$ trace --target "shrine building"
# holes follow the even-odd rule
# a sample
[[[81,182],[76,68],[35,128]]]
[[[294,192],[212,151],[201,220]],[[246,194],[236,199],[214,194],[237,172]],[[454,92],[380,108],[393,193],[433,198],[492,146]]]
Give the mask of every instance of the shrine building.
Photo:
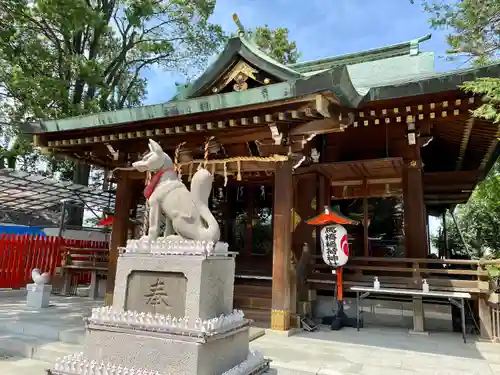
[[[100,166],[111,172],[116,186],[116,199],[110,249],[107,288],[108,304],[113,292],[118,247],[124,246],[131,232],[129,217],[141,219],[139,207],[144,205],[145,174],[124,169],[140,158],[148,148],[148,138],[155,139],[182,169],[182,177],[188,186],[191,175],[204,161],[204,151],[208,152],[207,168],[216,175],[210,206],[221,227],[222,239],[236,253],[235,306],[243,309],[250,318],[270,324],[271,328],[285,331],[297,324],[297,317],[310,314],[318,296],[330,296],[335,278],[320,256],[318,228],[305,223],[323,210],[325,206],[359,221],[362,225],[348,226],[350,259],[344,268],[345,294],[349,295],[349,285],[372,285],[375,275],[385,285],[400,288],[420,288],[424,277],[433,289],[471,292],[481,324],[481,335],[488,336],[491,331],[488,303],[490,288],[484,265],[472,260],[466,269],[440,268],[434,265],[455,264],[445,259],[454,256],[445,243],[432,260],[428,219],[430,215],[439,217],[458,204],[466,203],[478,182],[484,179],[499,153],[498,140],[500,125],[470,116],[470,111],[481,104],[481,99],[461,90],[458,86],[477,77],[500,76],[500,64],[439,73],[434,70],[435,54],[420,50],[430,35],[410,41],[336,57],[283,65],[259,50],[248,33],[240,28],[238,36],[231,38],[215,62],[192,84],[182,89],[173,100],[160,104],[41,122],[41,131],[35,135],[35,144],[45,152]],[[306,285],[298,288],[297,269],[305,247],[313,254],[301,271]]]

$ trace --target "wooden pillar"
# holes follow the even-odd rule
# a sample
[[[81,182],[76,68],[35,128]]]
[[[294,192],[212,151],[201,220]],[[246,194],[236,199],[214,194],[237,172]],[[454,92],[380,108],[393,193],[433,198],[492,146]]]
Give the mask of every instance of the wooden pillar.
[[[406,161],[403,173],[404,201],[404,216],[405,238],[405,257],[416,258],[425,258],[428,253],[428,247],[426,221],[426,210],[424,202],[422,175],[422,164],[418,153],[418,158],[415,160]]]
[[[251,255],[253,243],[253,230],[254,208],[254,191],[255,185],[250,184],[245,187],[245,198],[246,202],[247,216],[245,233],[245,237],[244,257],[250,257]]]
[[[442,224],[443,242],[440,249],[439,250],[439,256],[442,257],[449,258],[448,249],[448,236],[447,231],[446,214],[446,210],[445,210],[442,215]]]
[[[425,331],[425,322],[424,309],[423,304],[422,297],[413,297],[412,301],[413,313],[413,328],[410,332],[419,333],[424,333]]]
[[[108,307],[112,304],[118,255],[118,248],[126,245],[129,226],[129,216],[134,194],[134,188],[133,180],[129,179],[126,175],[122,175],[118,182],[116,192],[115,207],[109,252],[109,258],[107,278],[105,299],[105,303]]]
[[[292,250],[292,221],[293,197],[292,163],[288,161],[282,163],[278,163],[274,178],[273,221],[274,225],[273,236],[273,258],[272,291],[271,329],[284,331],[289,330],[290,326],[291,299],[290,276],[290,265]]]
[[[307,220],[313,217],[317,214],[317,179],[315,174],[310,175],[294,176],[294,198],[293,241],[292,247],[296,260],[300,259],[304,243],[308,244],[309,249],[313,249],[315,245],[315,233],[316,227],[306,223]],[[324,209],[322,205],[321,210]]]
[[[429,221],[429,216],[427,212],[427,208],[425,205],[425,213],[426,229],[426,233],[427,249],[427,253],[426,257],[430,254],[431,246],[431,239]]]
[[[366,182],[366,178],[365,180],[364,187],[363,208],[363,243],[364,247],[363,252],[363,256],[367,257],[370,256],[369,251],[369,235],[368,231],[369,227],[368,216],[368,200],[367,195],[368,191]]]
[[[324,176],[318,173],[317,180],[316,214],[324,213],[324,206],[330,206],[331,202],[331,190],[330,181]],[[312,251],[313,254],[317,254],[321,253],[321,246],[320,233],[322,228],[319,225],[316,229],[316,247]]]
[[[488,297],[484,295],[479,295],[478,300],[478,308],[480,328],[480,335],[481,339],[490,341],[493,337],[493,326],[491,314],[491,309],[488,303]]]

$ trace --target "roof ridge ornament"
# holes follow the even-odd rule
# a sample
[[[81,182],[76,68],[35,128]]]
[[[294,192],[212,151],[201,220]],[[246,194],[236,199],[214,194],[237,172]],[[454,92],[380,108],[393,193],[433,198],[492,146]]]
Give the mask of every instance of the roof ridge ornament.
[[[238,29],[237,30],[237,35],[241,37],[243,37],[247,34],[246,33],[245,29],[236,13],[233,13],[232,17]]]
[[[428,34],[424,36],[419,38],[414,39],[410,41],[410,56],[418,55],[420,51],[420,43],[428,40],[431,39],[432,35],[433,34]]]
[[[235,13],[233,13],[232,17],[238,29],[237,28],[237,33],[238,37],[243,38],[247,40],[251,41],[252,37],[251,35],[252,33],[246,30],[242,23],[241,22],[237,14]]]

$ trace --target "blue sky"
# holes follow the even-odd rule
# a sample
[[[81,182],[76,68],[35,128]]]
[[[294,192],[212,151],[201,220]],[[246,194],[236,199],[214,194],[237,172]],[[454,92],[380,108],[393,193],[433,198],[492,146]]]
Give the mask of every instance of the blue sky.
[[[421,50],[436,53],[435,67],[437,71],[445,71],[463,68],[463,60],[449,61],[445,57],[447,47],[446,40],[447,30],[431,30],[429,20],[429,14],[424,12],[418,0],[412,5],[409,0],[217,0],[216,9],[211,22],[221,24],[227,32],[235,31],[236,27],[232,19],[232,14],[236,12],[245,28],[253,28],[267,24],[272,28],[279,27],[286,27],[290,30],[289,39],[295,41],[302,55],[300,60],[304,61],[355,52],[384,46],[411,40],[432,33],[432,39],[421,44]],[[152,70],[146,75],[149,80],[147,104],[154,104],[168,101],[175,93],[174,82],[184,81],[175,73]],[[434,234],[439,226],[439,220],[430,218],[430,231]]]
[[[211,20],[215,23],[221,24],[227,32],[235,31],[236,27],[232,19],[232,14],[237,13],[243,25],[248,29],[267,24],[272,28],[279,27],[286,27],[290,30],[289,39],[295,40],[302,55],[301,60],[304,61],[360,51],[407,41],[432,33],[432,39],[421,44],[422,50],[436,53],[436,70],[441,71],[451,70],[464,67],[462,61],[448,61],[444,58],[446,49],[446,30],[431,30],[429,22],[429,14],[424,12],[418,0],[412,5],[409,0],[217,0],[216,10]],[[172,97],[175,91],[173,83],[183,79],[174,73],[152,70],[146,75],[149,80],[147,104],[154,104],[167,101]]]

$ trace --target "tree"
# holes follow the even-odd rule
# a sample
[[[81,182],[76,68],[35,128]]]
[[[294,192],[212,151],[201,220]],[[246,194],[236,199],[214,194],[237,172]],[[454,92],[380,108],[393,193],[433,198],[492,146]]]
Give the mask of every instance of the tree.
[[[500,163],[495,163],[484,181],[477,186],[467,204],[460,206],[456,211],[456,220],[467,246],[464,245],[460,237],[459,231],[453,221],[448,218],[447,223],[447,228],[448,246],[452,253],[456,255],[467,255],[471,257],[480,257],[488,255],[496,257],[500,257],[500,213]],[[444,244],[444,234],[442,228],[438,235],[433,241],[438,249]]]
[[[186,72],[196,70],[205,65],[207,60],[223,43],[225,36],[220,26],[209,23],[208,18],[213,12],[216,0],[0,0],[0,92],[4,117],[15,125],[31,120],[61,118],[139,105],[146,94],[146,81],[142,73],[153,67]],[[77,183],[88,184],[89,167],[76,162],[73,179]]]
[[[435,28],[445,28],[451,31],[447,38],[450,49],[446,52],[451,56],[466,56],[473,65],[483,66],[497,59],[500,45],[500,0],[465,0],[453,2],[438,0],[434,1],[423,1],[424,9],[431,14],[430,24]],[[494,256],[499,256],[498,250],[500,243],[500,194],[500,165],[497,161],[484,181],[480,183],[471,196],[467,204],[460,207],[456,210],[456,218],[458,226],[467,246],[463,242],[458,229],[454,222],[448,218],[447,223],[448,247],[454,255],[466,255],[470,257],[481,257],[488,253]],[[489,77],[463,83],[462,90],[483,96],[483,104],[473,112],[474,116],[492,121],[496,123],[500,121],[500,79],[495,77]],[[433,239],[437,247],[443,246],[444,237],[442,228],[437,237]]]
[[[490,63],[499,58],[500,39],[500,0],[461,0],[451,4],[442,0],[430,2],[423,0],[424,8],[432,15],[430,21],[433,28],[446,28],[451,31],[447,38],[450,48],[447,52],[452,56],[457,55],[467,56],[472,63],[480,66]],[[484,104],[474,111],[474,116],[492,121],[496,123],[500,121],[500,78],[493,77],[489,78],[481,78],[474,81],[464,83],[462,89],[482,96]]]
[[[297,48],[295,41],[289,41],[289,32],[288,28],[279,27],[275,29],[270,29],[267,24],[263,27],[257,27],[253,32],[254,41],[262,51],[282,64],[292,64],[297,62],[300,57],[300,54]]]

